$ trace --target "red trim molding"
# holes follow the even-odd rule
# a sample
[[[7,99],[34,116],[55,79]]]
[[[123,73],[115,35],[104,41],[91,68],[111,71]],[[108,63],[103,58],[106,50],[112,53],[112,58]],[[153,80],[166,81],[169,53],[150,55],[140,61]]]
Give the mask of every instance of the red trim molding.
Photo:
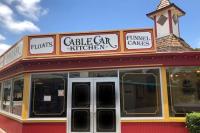
[[[169,26],[170,34],[174,33],[173,32],[172,21],[172,15],[171,10],[168,10],[169,22]]]
[[[154,17],[154,23],[155,33],[155,37],[157,40],[157,35],[158,37],[157,32],[157,25],[156,14]]]
[[[0,78],[1,80],[6,78],[7,77],[12,76],[18,73],[29,72],[37,72],[58,71],[84,70],[105,69],[130,68],[137,67],[158,66],[200,66],[200,52],[188,52],[184,53],[167,53],[145,54],[125,55],[97,57],[67,58],[58,58],[50,59],[52,58],[41,59],[23,60],[19,62],[18,62],[11,67],[9,67],[0,72]]]

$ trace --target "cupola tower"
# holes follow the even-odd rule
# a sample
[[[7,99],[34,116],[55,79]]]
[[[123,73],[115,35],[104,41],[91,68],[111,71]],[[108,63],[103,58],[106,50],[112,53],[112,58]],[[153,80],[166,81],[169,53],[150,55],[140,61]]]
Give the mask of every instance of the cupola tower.
[[[191,48],[184,40],[180,38],[179,19],[180,17],[185,15],[185,12],[173,3],[170,2],[170,0],[160,0],[160,2],[155,11],[152,12],[146,15],[154,21],[155,35],[156,33],[158,51],[186,51],[191,50]]]

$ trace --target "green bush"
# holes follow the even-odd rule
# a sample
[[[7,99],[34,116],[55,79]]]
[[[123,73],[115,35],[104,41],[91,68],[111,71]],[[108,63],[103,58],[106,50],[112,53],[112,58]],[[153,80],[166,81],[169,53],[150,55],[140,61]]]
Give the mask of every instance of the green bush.
[[[193,112],[195,113],[188,113],[186,116],[186,125],[190,132],[191,133],[200,133],[200,113]]]

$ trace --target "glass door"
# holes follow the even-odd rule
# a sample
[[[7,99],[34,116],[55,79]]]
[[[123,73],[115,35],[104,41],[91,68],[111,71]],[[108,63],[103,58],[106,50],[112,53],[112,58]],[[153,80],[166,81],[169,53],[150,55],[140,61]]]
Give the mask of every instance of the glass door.
[[[68,133],[81,133],[79,132],[86,133],[120,133],[120,113],[119,109],[120,109],[119,101],[120,101],[117,78],[75,78],[77,79],[72,79],[69,81],[68,102],[68,114],[67,119],[68,117],[67,129]]]
[[[120,133],[120,110],[119,112],[120,107],[119,103],[120,99],[119,94],[118,80],[115,78],[96,78],[98,79],[94,79],[94,87],[95,91],[94,98],[94,110],[95,114],[94,119],[94,133]]]
[[[68,100],[67,119],[68,117],[67,129],[68,133],[81,133],[79,132],[85,133],[89,133],[93,132],[93,105],[92,101],[93,97],[92,92],[93,85],[90,79],[71,79],[69,84],[68,95]]]

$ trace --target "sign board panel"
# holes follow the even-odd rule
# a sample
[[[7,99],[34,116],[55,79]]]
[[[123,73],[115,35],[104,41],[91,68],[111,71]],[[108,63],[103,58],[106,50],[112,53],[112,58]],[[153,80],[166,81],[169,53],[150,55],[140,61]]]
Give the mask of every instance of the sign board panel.
[[[0,57],[0,70],[3,66],[3,60],[4,62],[3,57],[4,56]]]
[[[119,38],[118,34],[114,33],[104,33],[92,34],[92,32],[90,36],[90,34],[82,35],[65,35],[61,37],[61,52],[65,53],[82,52],[91,52],[110,51],[114,51],[118,50],[119,46]]]
[[[29,44],[29,48],[30,54],[49,54],[53,53],[55,48],[54,48],[55,46],[54,41],[55,43],[54,37],[50,36],[48,37],[35,37],[30,39]]]
[[[4,63],[3,66],[4,66],[16,60],[21,57],[22,57],[23,53],[23,41],[20,41],[18,44],[11,49],[4,55],[3,56]]]
[[[80,33],[53,34],[28,36],[28,47],[29,48],[25,47],[25,54],[24,58],[28,58],[32,56],[33,58],[37,56],[43,57],[44,56],[49,57],[49,55],[55,55],[58,57],[63,54],[69,54],[70,56],[65,55],[62,57],[72,57],[78,55],[78,57],[87,55],[88,56],[94,56],[100,53],[102,56],[106,51],[106,55],[115,56],[113,55],[129,54],[153,52],[156,52],[156,43],[154,35],[153,29],[129,29],[131,30],[113,31]],[[23,53],[23,40],[9,50],[3,55],[0,58],[0,69],[21,57],[22,57]],[[57,49],[60,52],[56,52]],[[61,91],[59,94],[62,95]]]
[[[138,50],[146,52],[144,51],[148,50],[146,51],[151,50],[155,50],[154,41],[153,30],[149,30],[151,29],[147,30],[139,30],[125,31],[124,35],[125,37],[125,46],[126,50],[133,50],[138,51]]]

